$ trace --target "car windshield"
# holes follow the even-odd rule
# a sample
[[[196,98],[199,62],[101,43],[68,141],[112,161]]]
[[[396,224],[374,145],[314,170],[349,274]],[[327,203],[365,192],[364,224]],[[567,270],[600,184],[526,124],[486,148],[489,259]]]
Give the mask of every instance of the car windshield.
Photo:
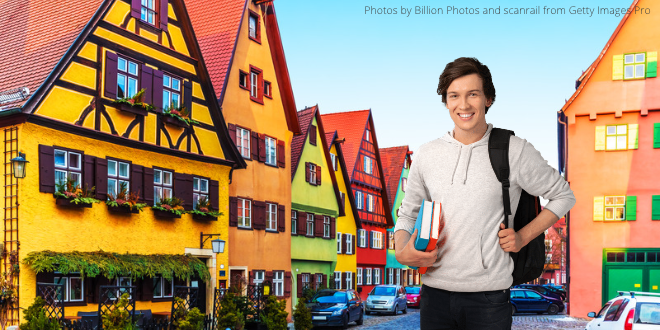
[[[637,306],[638,313],[638,317],[635,323],[650,324],[660,325],[660,303],[638,303]]]
[[[373,295],[380,296],[394,296],[396,293],[396,288],[392,287],[375,287],[371,294]]]
[[[600,318],[604,316],[608,308],[611,304],[611,302],[609,302],[605,304],[599,312],[596,318]]]
[[[317,303],[346,303],[347,300],[345,292],[325,291],[317,294],[312,301],[312,302]]]
[[[418,287],[406,287],[405,289],[407,294],[419,294],[420,292],[420,288]]]

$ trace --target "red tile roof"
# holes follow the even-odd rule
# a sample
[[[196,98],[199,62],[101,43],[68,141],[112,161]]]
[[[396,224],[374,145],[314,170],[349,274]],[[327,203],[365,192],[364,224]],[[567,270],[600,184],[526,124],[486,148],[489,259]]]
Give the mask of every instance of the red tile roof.
[[[30,0],[24,1],[14,0],[0,1],[0,46],[0,92],[21,87],[29,87],[31,96],[41,86],[63,56],[103,2],[102,0],[68,1],[58,1]],[[16,106],[22,106],[26,101],[11,103]],[[1,104],[5,106],[10,104]]]
[[[297,169],[301,154],[302,154],[305,141],[306,141],[310,126],[313,120],[315,114],[318,109],[318,106],[312,106],[314,107],[309,107],[302,110],[298,111],[298,119],[302,132],[302,134],[293,137],[291,145],[291,179],[293,180],[295,173]]]
[[[403,170],[403,166],[409,149],[408,146],[397,146],[399,147],[381,148],[379,149],[382,166],[385,177],[388,199],[390,203],[390,206],[394,207],[394,201],[398,191],[401,174]]]
[[[326,130],[325,138],[326,142],[326,146],[330,151],[333,142],[337,133],[335,130],[328,132]]]
[[[237,38],[247,3],[247,0],[227,0],[212,2],[197,0],[186,0],[185,4],[207,67],[217,97],[221,99],[224,86],[234,52]]]
[[[322,117],[323,124],[326,131],[337,131],[339,138],[345,138],[346,140],[342,147],[344,154],[348,174],[352,176],[361,142],[367,125],[370,114],[370,110],[361,110],[355,111],[337,113],[323,114]]]

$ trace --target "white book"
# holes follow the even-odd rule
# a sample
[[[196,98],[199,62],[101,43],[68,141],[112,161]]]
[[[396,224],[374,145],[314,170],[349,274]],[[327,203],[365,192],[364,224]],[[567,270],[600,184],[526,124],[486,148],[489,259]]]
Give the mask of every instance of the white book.
[[[440,220],[442,215],[441,212],[442,211],[441,204],[438,202],[433,202],[433,209],[432,228],[433,228],[431,232],[432,238],[437,239],[439,238],[439,234]]]
[[[419,237],[426,240],[430,239],[431,228],[433,219],[434,202],[430,201],[424,201],[424,205],[422,221],[421,232],[419,233]]]

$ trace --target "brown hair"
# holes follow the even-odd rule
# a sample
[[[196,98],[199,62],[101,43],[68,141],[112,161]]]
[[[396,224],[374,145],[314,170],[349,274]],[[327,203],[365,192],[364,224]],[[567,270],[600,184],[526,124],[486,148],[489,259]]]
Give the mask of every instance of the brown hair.
[[[447,64],[439,79],[437,93],[442,96],[442,101],[446,106],[447,100],[447,89],[455,79],[468,75],[476,73],[481,77],[483,85],[483,90],[487,100],[491,100],[491,106],[495,99],[496,94],[494,85],[493,85],[491,73],[486,65],[484,65],[475,58],[461,57]],[[487,114],[489,106],[486,106],[485,111]]]

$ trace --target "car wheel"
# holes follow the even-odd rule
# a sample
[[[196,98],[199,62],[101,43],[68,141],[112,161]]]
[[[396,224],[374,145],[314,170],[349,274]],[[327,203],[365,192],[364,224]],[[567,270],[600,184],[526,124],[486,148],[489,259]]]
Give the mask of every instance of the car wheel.
[[[348,313],[343,317],[342,328],[342,329],[346,329],[348,328],[349,318]]]
[[[392,315],[397,315],[398,313],[398,306],[395,306],[394,310]]]
[[[364,319],[364,312],[365,311],[361,310],[360,315],[357,321],[356,322],[357,325],[363,325]]]
[[[512,315],[513,315],[517,312],[516,307],[512,305]]]
[[[407,314],[407,308],[408,310],[407,304],[406,304],[402,312],[403,314]]]
[[[559,306],[553,303],[548,308],[547,312],[551,315],[556,315],[559,311]]]

